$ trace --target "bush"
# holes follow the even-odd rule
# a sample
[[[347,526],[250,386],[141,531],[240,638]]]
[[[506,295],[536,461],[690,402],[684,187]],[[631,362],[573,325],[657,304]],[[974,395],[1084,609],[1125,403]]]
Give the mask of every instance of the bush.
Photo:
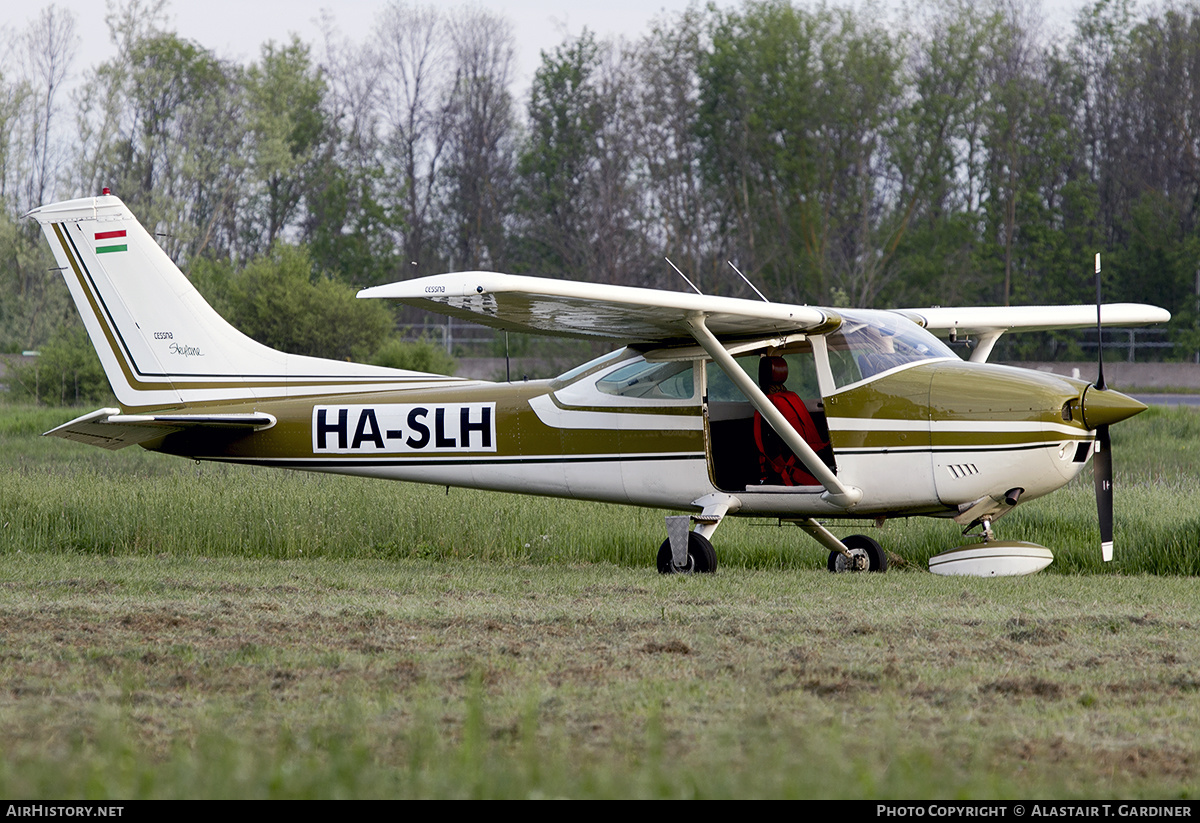
[[[10,366],[9,393],[15,399],[30,399],[41,404],[61,406],[91,404],[111,404],[114,399],[109,383],[85,329],[79,325],[61,327],[41,350],[40,355],[31,362]]]
[[[270,347],[290,353],[335,359],[361,360],[377,349],[394,324],[391,312],[386,304],[373,300],[358,300],[353,287],[314,272],[311,260],[306,248],[279,244],[267,254],[254,259],[229,283],[229,321],[253,339]]]
[[[391,338],[376,353],[371,361],[374,365],[437,374],[453,375],[457,365],[453,357],[437,344],[423,338],[414,342],[406,342],[396,338]]]

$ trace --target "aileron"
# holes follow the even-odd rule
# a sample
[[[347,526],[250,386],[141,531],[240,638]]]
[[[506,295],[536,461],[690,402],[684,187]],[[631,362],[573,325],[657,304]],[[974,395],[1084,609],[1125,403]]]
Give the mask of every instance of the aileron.
[[[961,334],[982,334],[1010,331],[1037,331],[1094,328],[1097,322],[1096,306],[1082,305],[1065,306],[1026,306],[901,309],[895,311],[934,332],[955,330]],[[1102,326],[1138,326],[1168,322],[1171,313],[1158,307],[1141,304],[1122,303],[1102,305],[1100,316]]]

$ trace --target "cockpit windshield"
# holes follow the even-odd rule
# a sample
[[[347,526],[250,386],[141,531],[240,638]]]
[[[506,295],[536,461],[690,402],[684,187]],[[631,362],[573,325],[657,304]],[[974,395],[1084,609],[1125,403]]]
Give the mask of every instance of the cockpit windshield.
[[[844,321],[838,330],[827,335],[829,359],[835,383],[839,388],[877,375],[888,370],[912,363],[926,360],[957,357],[952,350],[936,337],[910,320],[890,312],[870,310],[838,310]]]

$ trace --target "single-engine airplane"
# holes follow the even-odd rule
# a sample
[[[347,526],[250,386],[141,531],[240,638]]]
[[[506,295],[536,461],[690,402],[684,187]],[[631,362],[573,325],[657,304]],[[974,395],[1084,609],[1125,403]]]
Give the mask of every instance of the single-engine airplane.
[[[991,525],[1014,506],[1056,490],[1080,473],[1093,452],[1105,560],[1112,552],[1110,425],[1146,408],[1137,401],[1098,384],[984,362],[1003,332],[1166,322],[1167,311],[1146,304],[873,310],[835,309],[475,271],[425,277],[363,290],[359,298],[387,298],[504,330],[607,341],[624,346],[552,379],[496,383],[292,355],[271,349],[238,332],[213,310],[119,199],[105,194],[42,206],[29,214],[41,224],[120,405],[86,414],[46,433],[114,450],[131,445],[191,458],[658,507],[687,513],[667,518],[667,535],[656,555],[659,571],[714,572],[718,562],[710,539],[726,515],[768,517],[795,523],[829,550],[829,570],[886,570],[888,556],[876,540],[860,535],[838,539],[819,520],[931,516],[953,518],[966,533],[980,526],[983,542],[945,552],[930,561],[934,572],[983,575],[1030,573],[1051,562],[1050,550],[1030,543],[995,541]],[[932,332],[978,341],[965,362]]]

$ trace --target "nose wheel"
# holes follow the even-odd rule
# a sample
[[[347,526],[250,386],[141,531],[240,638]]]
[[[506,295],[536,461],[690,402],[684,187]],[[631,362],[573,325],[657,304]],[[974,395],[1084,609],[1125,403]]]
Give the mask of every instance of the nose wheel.
[[[831,551],[827,565],[828,570],[832,572],[859,571],[884,572],[887,568],[887,556],[878,542],[864,535],[853,535],[842,539],[842,542],[848,550],[849,557],[837,551]]]

